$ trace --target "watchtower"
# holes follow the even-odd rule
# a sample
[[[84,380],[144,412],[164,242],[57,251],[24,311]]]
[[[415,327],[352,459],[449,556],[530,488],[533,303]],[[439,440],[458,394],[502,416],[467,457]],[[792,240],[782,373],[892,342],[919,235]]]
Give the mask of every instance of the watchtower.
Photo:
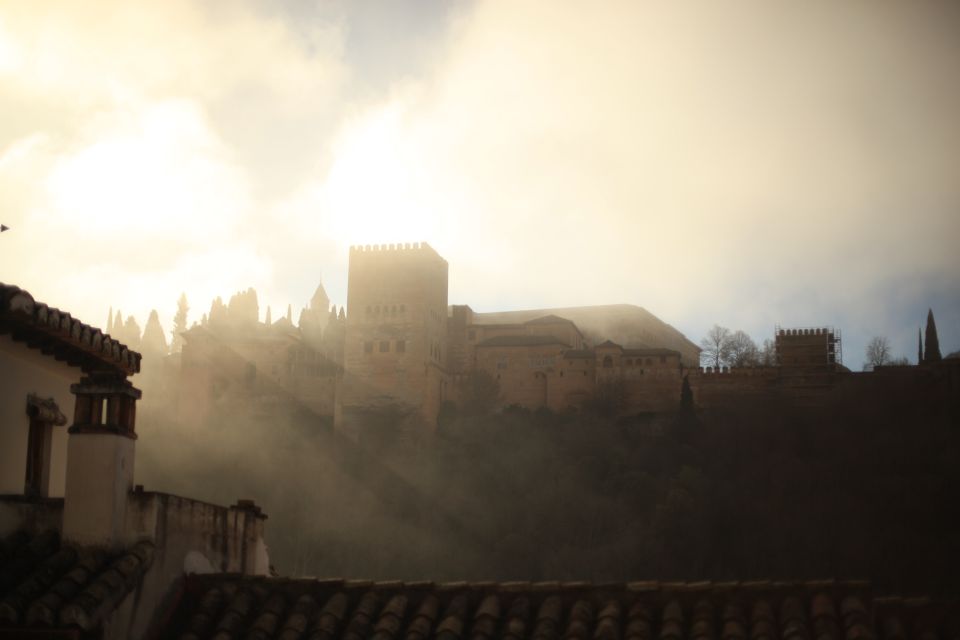
[[[784,329],[778,326],[775,329],[775,351],[778,365],[783,368],[792,369],[825,369],[834,370],[842,361],[841,340],[840,331],[831,327],[797,328]]]
[[[344,372],[335,423],[346,431],[353,432],[361,416],[389,407],[418,412],[428,425],[435,425],[444,394],[447,348],[448,262],[426,243],[351,246],[349,257],[346,330],[344,353]]]

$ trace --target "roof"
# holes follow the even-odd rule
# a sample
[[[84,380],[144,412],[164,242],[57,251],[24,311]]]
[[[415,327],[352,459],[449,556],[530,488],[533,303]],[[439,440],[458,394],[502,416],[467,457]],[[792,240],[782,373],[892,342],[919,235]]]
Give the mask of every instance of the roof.
[[[311,304],[315,304],[324,301],[324,311],[326,311],[329,304],[330,300],[321,281],[318,285],[311,299]]]
[[[595,349],[606,348],[615,348],[623,350],[622,346],[616,343],[615,343],[608,339],[601,343],[596,345]]]
[[[19,530],[0,543],[0,634],[4,629],[24,627],[78,627],[87,631],[97,628],[138,584],[152,562],[154,546],[151,542],[140,542],[124,552],[110,554],[98,549],[80,549],[62,545],[57,531],[47,531],[33,536]]]
[[[680,331],[658,318],[642,307],[629,304],[612,304],[558,308],[547,308],[512,311],[475,313],[473,319],[474,324],[502,324],[524,322],[548,315],[552,315],[571,320],[588,339],[610,338],[622,344],[633,346],[647,345],[675,349],[681,352],[684,359],[692,364],[699,363],[700,347],[685,337]]]
[[[643,348],[639,349],[623,349],[623,356],[630,356],[634,357],[639,356],[681,356],[680,352],[674,350],[662,348]]]
[[[535,346],[554,345],[571,346],[555,337],[551,336],[533,335],[505,335],[488,338],[477,343],[476,347],[514,347]]]
[[[31,348],[37,349],[72,366],[79,366],[86,372],[106,369],[126,375],[131,375],[140,371],[141,355],[99,329],[84,323],[65,312],[37,301],[27,292],[16,286],[0,283],[0,333],[10,333],[14,340],[21,341]]]
[[[602,585],[581,582],[421,583],[262,578],[210,574],[187,576],[174,608],[157,635],[186,638],[232,637],[321,638],[328,640],[491,640],[498,637],[513,640],[680,640],[737,639],[769,640],[838,639],[857,640],[921,638],[931,640],[956,637],[957,601],[936,603],[928,600],[873,597],[869,583],[852,581],[689,583],[642,582]]]
[[[560,317],[554,314],[550,314],[543,316],[524,322],[524,324],[554,324],[561,323],[574,324],[571,320]]]

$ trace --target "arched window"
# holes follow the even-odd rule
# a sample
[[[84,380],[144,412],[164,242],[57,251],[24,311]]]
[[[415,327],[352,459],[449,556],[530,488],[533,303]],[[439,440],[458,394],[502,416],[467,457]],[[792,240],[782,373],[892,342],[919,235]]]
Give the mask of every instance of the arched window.
[[[612,368],[613,366],[613,362],[612,357],[608,355],[604,357],[602,366],[605,368]]]

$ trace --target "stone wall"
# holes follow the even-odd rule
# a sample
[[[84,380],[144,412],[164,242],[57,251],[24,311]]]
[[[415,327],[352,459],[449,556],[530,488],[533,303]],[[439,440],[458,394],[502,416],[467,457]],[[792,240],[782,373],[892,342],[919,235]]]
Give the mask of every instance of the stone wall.
[[[391,402],[411,407],[419,412],[425,424],[435,426],[443,391],[448,351],[447,328],[448,263],[424,242],[411,245],[389,245],[351,248],[348,279],[348,299],[344,356],[344,376],[337,401],[342,407],[335,413],[335,425],[346,432],[350,432],[349,418],[371,408]]]
[[[127,546],[143,539],[153,541],[156,549],[150,567],[137,589],[127,597],[114,613],[105,632],[105,638],[142,638],[156,615],[163,611],[162,600],[171,592],[171,586],[185,573],[206,573],[223,572],[268,575],[269,563],[264,536],[264,516],[254,504],[242,501],[230,508],[163,493],[136,491],[129,494],[125,533]]]

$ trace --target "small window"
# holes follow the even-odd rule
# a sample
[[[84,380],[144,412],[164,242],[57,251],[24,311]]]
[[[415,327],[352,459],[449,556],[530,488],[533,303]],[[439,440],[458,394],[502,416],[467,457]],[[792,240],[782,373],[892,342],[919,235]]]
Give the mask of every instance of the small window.
[[[605,356],[603,360],[603,362],[602,366],[605,368],[612,368],[613,366],[612,356]]]
[[[400,312],[403,313],[405,312],[405,305],[401,304],[399,308]]]
[[[652,365],[653,363],[652,359],[651,358],[647,358],[646,360],[646,364],[648,365]]]
[[[397,340],[396,343],[396,347],[395,349],[397,353],[405,353],[405,341],[403,340]]]
[[[472,341],[476,339],[476,331],[471,329],[470,331],[469,329],[468,337],[470,341]]]
[[[389,348],[390,342],[385,340],[384,341],[380,341],[379,346],[379,350],[381,353],[385,352],[389,352]]]
[[[364,344],[364,352],[368,354],[372,353],[373,351],[373,342],[371,341],[365,341]]]
[[[660,356],[660,363],[662,364],[666,362],[666,357],[664,356]]]

